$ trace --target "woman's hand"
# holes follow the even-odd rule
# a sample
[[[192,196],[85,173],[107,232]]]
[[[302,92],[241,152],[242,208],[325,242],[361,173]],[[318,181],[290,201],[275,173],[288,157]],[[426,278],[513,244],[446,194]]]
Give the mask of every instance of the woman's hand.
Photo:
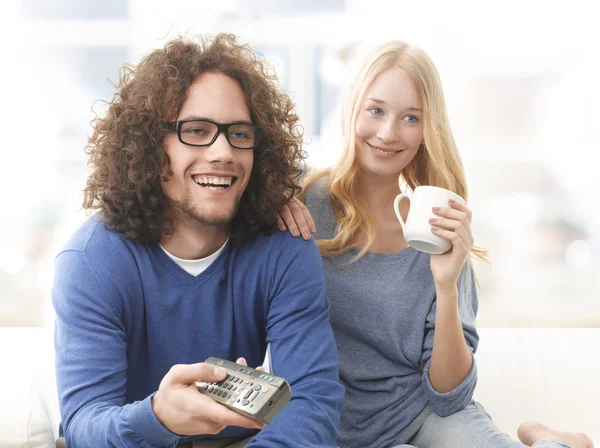
[[[456,287],[457,281],[465,261],[469,254],[474,243],[471,228],[472,211],[464,205],[454,201],[448,200],[449,207],[433,208],[433,212],[438,217],[430,219],[431,229],[434,234],[451,241],[453,247],[445,253],[438,255],[431,255],[430,264],[437,290]]]
[[[283,231],[289,229],[293,236],[298,237],[301,233],[305,240],[309,240],[312,234],[316,233],[316,228],[311,215],[307,208],[301,201],[296,198],[292,198],[281,210],[279,213],[278,222],[279,229]]]

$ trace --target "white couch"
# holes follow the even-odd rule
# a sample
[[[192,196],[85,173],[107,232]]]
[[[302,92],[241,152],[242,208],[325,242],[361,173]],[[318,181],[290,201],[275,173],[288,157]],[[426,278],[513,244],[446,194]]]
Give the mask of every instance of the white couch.
[[[475,398],[482,403],[501,429],[515,438],[518,424],[525,420],[539,420],[560,428],[587,432],[600,448],[600,413],[598,405],[600,401],[600,329],[480,329],[481,343],[476,356],[479,370],[479,380]],[[0,328],[0,357],[3,367],[0,374],[0,444],[0,448],[27,447],[52,447],[57,436],[59,419],[53,361],[52,330],[44,328]]]

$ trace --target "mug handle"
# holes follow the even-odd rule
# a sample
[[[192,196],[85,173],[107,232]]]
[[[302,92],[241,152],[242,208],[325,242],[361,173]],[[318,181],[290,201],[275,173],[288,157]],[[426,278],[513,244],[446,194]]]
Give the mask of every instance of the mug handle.
[[[394,203],[394,210],[397,217],[401,225],[404,234],[406,230],[405,228],[406,224],[406,223],[403,219],[400,213],[399,208],[399,204],[402,199],[407,198],[411,203],[411,195],[404,193],[402,193],[395,198]]]

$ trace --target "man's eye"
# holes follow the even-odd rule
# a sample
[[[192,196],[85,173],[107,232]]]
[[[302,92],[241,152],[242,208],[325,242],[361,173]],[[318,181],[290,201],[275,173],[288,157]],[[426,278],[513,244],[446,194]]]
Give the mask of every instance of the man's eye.
[[[184,131],[186,133],[197,135],[205,135],[206,133],[207,132],[203,129],[199,128],[189,128]]]
[[[379,108],[376,107],[368,109],[371,114],[377,116],[378,116],[382,115],[383,111]]]
[[[246,133],[237,131],[239,132],[230,133],[230,138],[239,139],[247,139],[251,137]]]

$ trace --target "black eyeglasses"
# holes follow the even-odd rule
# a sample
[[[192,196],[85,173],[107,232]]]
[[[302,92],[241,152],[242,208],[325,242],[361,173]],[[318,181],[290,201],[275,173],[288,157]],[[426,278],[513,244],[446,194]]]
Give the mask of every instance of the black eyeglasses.
[[[212,145],[216,140],[222,131],[225,135],[227,140],[232,147],[245,150],[254,149],[258,146],[263,131],[261,127],[250,123],[240,122],[225,124],[215,122],[208,120],[196,120],[182,120],[164,124],[168,129],[176,131],[180,142],[192,146],[204,147]]]

